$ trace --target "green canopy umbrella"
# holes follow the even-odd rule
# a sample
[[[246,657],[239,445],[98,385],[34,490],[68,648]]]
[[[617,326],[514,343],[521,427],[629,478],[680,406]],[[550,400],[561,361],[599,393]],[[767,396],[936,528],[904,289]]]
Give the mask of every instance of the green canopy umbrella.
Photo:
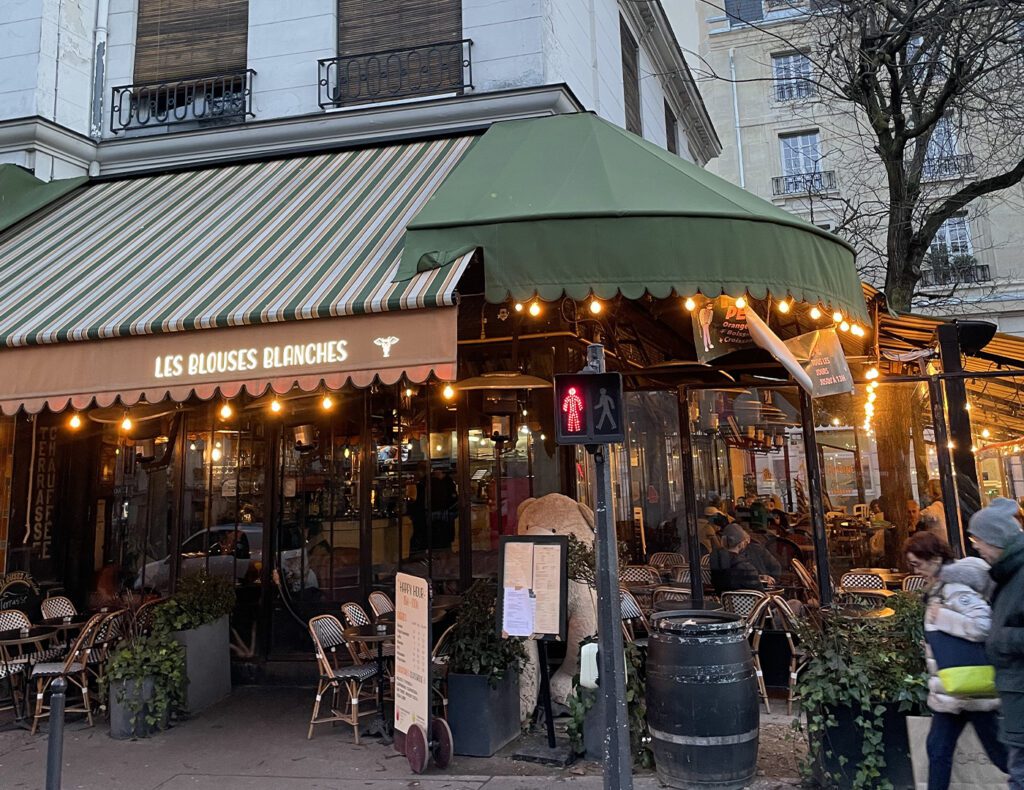
[[[397,282],[423,271],[448,265],[473,248],[482,248],[488,301],[544,299],[624,296],[637,299],[646,292],[656,297],[747,293],[756,298],[792,298],[842,311],[852,318],[868,320],[852,246],[823,230],[594,115],[583,113],[494,124],[475,144],[408,226]]]

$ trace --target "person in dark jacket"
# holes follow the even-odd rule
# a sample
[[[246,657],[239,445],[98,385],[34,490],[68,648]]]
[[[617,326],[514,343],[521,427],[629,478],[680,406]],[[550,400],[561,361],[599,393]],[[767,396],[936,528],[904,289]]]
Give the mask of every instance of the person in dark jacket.
[[[735,590],[754,590],[763,591],[763,587],[758,569],[751,561],[744,551],[750,543],[750,537],[742,528],[735,524],[731,524],[722,532],[724,547],[713,552],[710,559],[710,568],[713,585],[718,593]]]
[[[1002,717],[999,736],[1008,749],[1009,785],[1010,790],[1024,790],[1024,534],[1017,519],[1020,509],[1014,501],[1000,498],[971,517],[968,527],[972,542],[982,558],[992,565],[990,574],[996,585],[993,601],[991,629],[986,644],[988,655],[996,670],[996,687],[1001,699]]]

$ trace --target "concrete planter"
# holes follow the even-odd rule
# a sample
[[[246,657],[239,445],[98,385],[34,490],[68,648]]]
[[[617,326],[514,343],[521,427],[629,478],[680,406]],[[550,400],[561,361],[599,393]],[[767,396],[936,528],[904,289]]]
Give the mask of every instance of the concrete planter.
[[[450,673],[448,677],[448,722],[452,730],[455,753],[459,755],[486,757],[491,756],[520,735],[519,693],[519,679],[517,674],[507,673],[496,687],[492,687],[485,676]]]
[[[822,734],[823,747],[816,773],[820,779],[822,767],[832,774],[837,773],[845,777],[844,786],[851,780],[862,755],[862,739],[855,724],[857,712],[847,706],[840,706],[830,710],[838,723],[833,727],[827,727]],[[886,710],[882,718],[885,748],[884,752],[885,766],[882,778],[889,780],[895,790],[914,790],[914,780],[906,722],[908,714],[898,710],[898,705],[889,703],[885,705]]]
[[[1007,784],[1006,776],[992,764],[972,728],[968,726],[963,731],[958,741],[954,755],[952,776],[949,790],[1003,790]],[[907,716],[908,736],[916,788],[920,790],[927,790],[928,760],[926,745],[927,735],[931,725],[931,717],[921,716]]]
[[[187,684],[186,703],[188,712],[194,715],[229,695],[231,691],[231,669],[229,639],[229,617],[225,615],[218,620],[195,629],[173,632],[173,638],[185,647]]]
[[[154,697],[154,679],[146,676],[140,685],[132,681],[123,681],[111,684],[109,690],[109,732],[111,737],[117,739],[128,739],[146,737],[156,731],[159,727],[147,723],[146,719],[150,712],[148,704]],[[132,709],[139,706],[138,714],[133,714]],[[161,726],[167,727],[166,715]]]

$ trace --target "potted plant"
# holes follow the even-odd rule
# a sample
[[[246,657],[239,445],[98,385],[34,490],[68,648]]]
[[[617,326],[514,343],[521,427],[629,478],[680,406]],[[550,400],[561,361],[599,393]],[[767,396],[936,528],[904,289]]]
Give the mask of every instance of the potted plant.
[[[864,612],[836,610],[808,619],[800,629],[801,644],[810,657],[798,683],[809,746],[804,773],[824,786],[850,788],[914,788],[909,752],[906,717],[921,712],[928,691],[923,652],[923,604],[919,596],[900,593],[887,600],[895,614],[885,618],[863,616]]]
[[[201,572],[187,575],[181,579],[173,596],[155,611],[156,630],[166,630],[184,648],[188,683],[186,709],[191,714],[196,714],[231,693],[231,680],[229,616],[235,606],[235,589],[231,579]]]
[[[497,586],[493,580],[479,580],[467,591],[451,636],[448,678],[448,721],[452,731],[456,754],[489,757],[516,738],[520,731],[519,696],[519,672],[526,658],[525,649],[520,639],[500,637],[495,628]]]
[[[110,736],[119,739],[144,737],[159,729],[164,729],[168,726],[171,716],[180,710],[184,700],[185,674],[185,650],[165,629],[156,628],[148,635],[139,632],[134,610],[130,609],[126,621],[125,637],[116,647],[108,660],[101,687],[101,694],[108,699],[110,715]]]

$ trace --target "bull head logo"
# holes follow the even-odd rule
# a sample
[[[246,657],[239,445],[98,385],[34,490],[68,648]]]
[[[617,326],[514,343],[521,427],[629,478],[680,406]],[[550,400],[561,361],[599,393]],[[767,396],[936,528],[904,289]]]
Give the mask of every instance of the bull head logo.
[[[394,336],[390,336],[388,337],[378,337],[373,341],[375,345],[381,347],[384,358],[389,358],[392,346],[399,342],[399,338]]]

